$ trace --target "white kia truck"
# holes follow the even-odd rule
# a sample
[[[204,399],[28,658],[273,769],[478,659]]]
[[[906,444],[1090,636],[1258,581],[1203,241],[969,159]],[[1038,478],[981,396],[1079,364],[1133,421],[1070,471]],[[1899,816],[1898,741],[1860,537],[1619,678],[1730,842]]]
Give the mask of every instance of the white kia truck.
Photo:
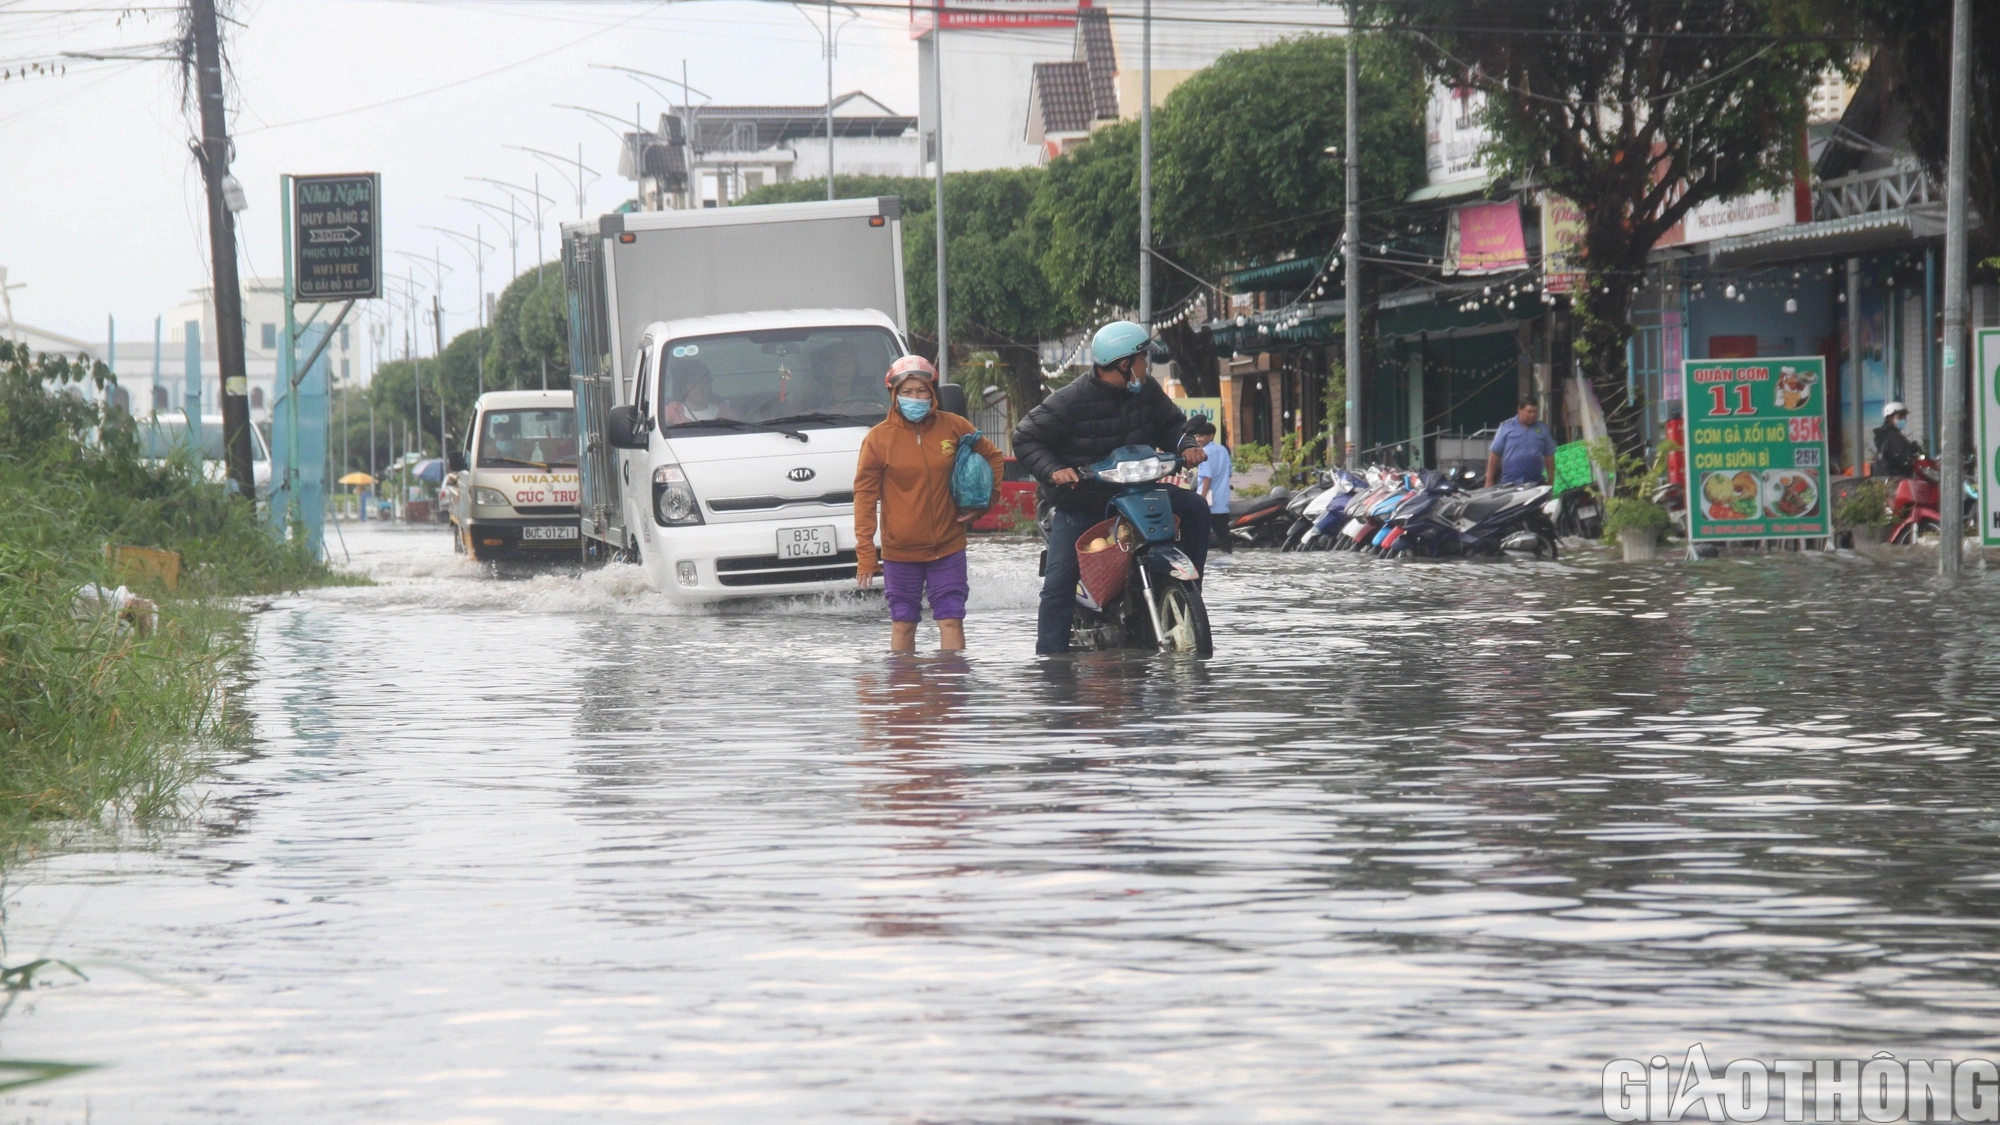
[[[492,391],[479,396],[461,447],[448,456],[454,494],[449,515],[458,550],[480,561],[574,561],[580,556],[578,434],[571,391]]]
[[[886,413],[885,371],[906,350],[900,200],[889,198],[622,214],[564,227],[564,269],[569,301],[572,382],[583,440],[581,529],[586,557],[626,559],[643,565],[650,586],[683,603],[852,589],[856,556],[851,492],[860,440]]]

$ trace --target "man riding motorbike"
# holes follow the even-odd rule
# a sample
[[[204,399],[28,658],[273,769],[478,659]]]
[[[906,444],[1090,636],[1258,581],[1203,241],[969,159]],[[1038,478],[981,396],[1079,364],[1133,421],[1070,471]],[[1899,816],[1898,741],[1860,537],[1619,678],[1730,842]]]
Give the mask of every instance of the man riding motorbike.
[[[1922,447],[1904,434],[1909,415],[1909,409],[1900,401],[1890,401],[1883,408],[1883,424],[1873,432],[1876,456],[1871,475],[1886,477],[1907,477],[1913,474],[1915,457],[1922,455]]]
[[[1101,460],[1123,445],[1143,445],[1179,452],[1189,465],[1205,460],[1197,439],[1186,433],[1186,417],[1148,373],[1149,363],[1168,360],[1170,351],[1139,324],[1119,320],[1101,327],[1091,341],[1093,372],[1056,391],[1023,418],[1011,439],[1015,456],[1041,482],[1043,498],[1054,505],[1038,619],[1037,654],[1068,652],[1079,572],[1075,542],[1091,526],[1105,519],[1114,487],[1083,476],[1078,468]],[[1168,488],[1183,550],[1201,571],[1210,539],[1207,506],[1197,494],[1182,488]]]

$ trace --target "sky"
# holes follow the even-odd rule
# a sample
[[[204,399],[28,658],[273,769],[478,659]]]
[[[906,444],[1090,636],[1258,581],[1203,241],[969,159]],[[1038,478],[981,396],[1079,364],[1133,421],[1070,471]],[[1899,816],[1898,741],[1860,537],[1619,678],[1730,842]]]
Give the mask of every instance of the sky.
[[[556,200],[544,223],[543,254],[556,257],[556,223],[578,218],[575,192],[553,168],[510,144],[574,156],[581,141],[585,165],[602,176],[586,187],[583,213],[596,217],[631,197],[632,184],[616,175],[617,142],[611,129],[554,102],[586,106],[630,120],[637,105],[650,125],[667,100],[623,74],[592,67],[610,63],[677,77],[686,58],[690,84],[720,103],[823,104],[826,79],[819,35],[793,5],[742,0],[647,3],[531,2],[500,0],[250,0],[224,9],[239,22],[225,31],[233,73],[231,128],[249,209],[238,216],[242,276],[277,276],[280,270],[279,174],[376,171],[383,177],[384,251],[394,275],[413,267],[398,251],[442,258],[447,337],[474,325],[477,305],[476,261],[457,242],[426,227],[446,227],[489,242],[485,288],[497,294],[508,277],[510,254],[505,221],[451,197],[464,195],[506,209],[507,196],[466,176],[484,176],[527,186],[539,172],[542,192]],[[0,140],[10,171],[0,182],[0,249],[17,321],[91,341],[104,340],[107,314],[117,317],[120,340],[150,338],[153,320],[208,281],[203,189],[186,147],[196,129],[182,108],[173,62],[76,62],[64,76],[0,79]],[[175,11],[44,15],[71,5],[107,6],[121,0],[0,0],[0,70],[62,52],[134,47],[175,38]],[[899,112],[916,113],[916,54],[903,13],[868,9],[840,34],[834,87],[865,90]],[[531,228],[519,236],[520,267],[532,267],[537,249]]]

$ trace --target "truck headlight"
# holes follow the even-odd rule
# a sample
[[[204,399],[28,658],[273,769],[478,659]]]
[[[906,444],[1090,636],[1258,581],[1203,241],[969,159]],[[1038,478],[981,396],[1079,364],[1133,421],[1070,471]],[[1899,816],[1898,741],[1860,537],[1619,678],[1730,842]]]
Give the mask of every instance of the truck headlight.
[[[665,527],[703,524],[698,502],[681,468],[677,464],[657,467],[653,475],[653,507],[657,521]]]
[[[499,507],[508,507],[509,503],[504,495],[496,490],[482,487],[475,487],[472,491],[472,500],[476,506]]]

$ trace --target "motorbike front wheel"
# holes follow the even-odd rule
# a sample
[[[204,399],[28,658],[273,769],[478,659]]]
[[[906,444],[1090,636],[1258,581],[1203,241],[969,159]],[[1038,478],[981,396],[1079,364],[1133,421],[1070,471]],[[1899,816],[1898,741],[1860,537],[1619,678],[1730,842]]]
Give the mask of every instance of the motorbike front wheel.
[[[1213,651],[1209,619],[1200,592],[1193,585],[1178,579],[1164,579],[1160,594],[1160,624],[1165,636],[1158,638],[1161,647],[1174,652],[1188,652],[1201,656],[1211,656]]]

